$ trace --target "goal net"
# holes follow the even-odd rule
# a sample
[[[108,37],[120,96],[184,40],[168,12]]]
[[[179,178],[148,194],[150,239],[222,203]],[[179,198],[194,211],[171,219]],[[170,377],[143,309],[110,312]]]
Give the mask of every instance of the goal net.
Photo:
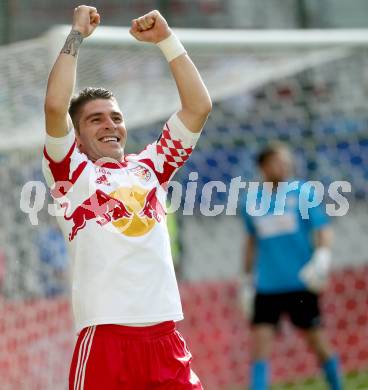
[[[199,205],[207,202],[210,209],[215,205],[226,205],[230,181],[240,175],[244,181],[257,178],[254,156],[265,142],[280,139],[288,143],[295,153],[297,174],[303,179],[319,180],[326,184],[336,181],[350,182],[349,211],[345,216],[333,218],[336,239],[334,246],[334,270],[329,289],[323,297],[323,308],[328,336],[341,358],[346,380],[355,389],[367,387],[368,353],[368,283],[366,279],[368,257],[366,205],[368,192],[368,117],[366,106],[368,91],[368,31],[284,31],[178,30],[179,35],[209,88],[215,106],[196,150],[176,178],[185,188],[188,184],[190,172],[199,172],[193,215],[186,215],[181,207],[175,215],[177,271],[184,305],[185,319],[179,326],[188,341],[194,356],[193,366],[207,388],[215,390],[244,388],[248,380],[249,362],[249,327],[237,305],[237,276],[240,271],[243,234],[238,208],[231,216],[224,211],[214,216],[204,216]],[[0,132],[0,183],[2,228],[0,232],[0,375],[2,389],[64,389],[74,340],[68,293],[68,259],[62,237],[47,209],[50,202],[41,173],[41,160],[44,132],[43,101],[48,73],[69,29],[61,25],[38,39],[0,47]],[[113,90],[125,115],[128,129],[128,152],[139,150],[157,137],[164,122],[179,106],[175,85],[169,74],[168,66],[156,47],[135,42],[126,28],[99,28],[94,36],[84,42],[79,58],[77,90],[86,86],[102,86]],[[284,321],[272,355],[272,382],[281,389],[284,383],[295,389],[316,389],[321,378],[316,360],[299,335]],[[202,189],[209,181],[222,181],[226,190],[204,194]]]

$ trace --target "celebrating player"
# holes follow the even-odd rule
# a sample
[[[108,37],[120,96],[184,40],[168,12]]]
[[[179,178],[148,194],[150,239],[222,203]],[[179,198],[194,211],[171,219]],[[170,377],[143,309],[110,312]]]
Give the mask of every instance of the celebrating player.
[[[181,335],[176,331],[174,322],[183,318],[179,294],[171,257],[169,239],[165,218],[165,185],[190,156],[211,109],[211,100],[198,72],[182,45],[158,11],[153,11],[132,21],[131,33],[137,40],[157,44],[166,58],[176,83],[182,107],[167,121],[159,138],[137,155],[124,155],[127,134],[124,117],[112,92],[102,88],[86,88],[77,97],[72,98],[75,83],[78,51],[84,39],[91,35],[100,23],[100,17],[95,7],[81,6],[75,8],[72,29],[50,73],[45,101],[45,112],[47,133],[44,152],[43,171],[57,206],[58,220],[69,247],[72,259],[72,299],[75,322],[79,334],[72,361],[69,379],[69,389],[107,390],[122,389],[203,389],[190,366],[191,356]]]
[[[303,219],[299,208],[300,203],[309,199],[310,193],[303,193],[306,188],[301,186],[289,192],[285,191],[286,200],[278,203],[276,198],[277,192],[285,190],[292,171],[292,155],[284,144],[271,144],[259,154],[258,164],[264,180],[264,190],[247,194],[247,199],[242,202],[242,213],[247,233],[245,240],[245,255],[244,262],[246,274],[242,293],[249,314],[253,306],[251,317],[253,342],[250,390],[267,390],[269,385],[269,366],[268,361],[271,351],[272,343],[281,314],[288,314],[292,323],[301,331],[317,355],[324,371],[331,390],[342,390],[338,360],[330,349],[322,331],[320,310],[318,302],[320,293],[326,285],[331,257],[330,253],[331,233],[327,218],[320,206],[309,209],[309,218]],[[268,212],[261,216],[252,215],[250,204],[260,204],[262,196],[270,199]]]

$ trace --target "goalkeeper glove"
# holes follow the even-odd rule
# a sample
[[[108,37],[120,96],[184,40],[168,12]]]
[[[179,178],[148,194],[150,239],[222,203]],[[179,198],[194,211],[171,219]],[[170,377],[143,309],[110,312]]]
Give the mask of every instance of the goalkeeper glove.
[[[328,278],[331,266],[331,252],[329,248],[324,247],[320,247],[315,250],[311,258],[307,264],[302,268],[299,274],[300,277],[310,290],[316,293],[320,293],[327,285],[328,281]]]
[[[249,321],[252,320],[253,315],[254,311],[254,307],[255,289],[253,283],[253,278],[249,273],[240,278],[240,286],[238,296],[238,301],[241,311]]]

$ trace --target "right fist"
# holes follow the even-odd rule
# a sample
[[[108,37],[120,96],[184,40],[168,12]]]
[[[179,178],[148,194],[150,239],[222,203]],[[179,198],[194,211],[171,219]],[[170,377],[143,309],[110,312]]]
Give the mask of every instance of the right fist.
[[[73,24],[72,29],[81,33],[84,38],[85,38],[92,34],[100,22],[100,16],[97,11],[98,10],[94,7],[82,5],[75,8],[73,18]]]
[[[132,26],[130,30],[130,34],[140,41],[146,42],[157,43],[165,39],[170,36],[171,32],[166,21],[162,15],[156,9],[136,19],[132,20]]]

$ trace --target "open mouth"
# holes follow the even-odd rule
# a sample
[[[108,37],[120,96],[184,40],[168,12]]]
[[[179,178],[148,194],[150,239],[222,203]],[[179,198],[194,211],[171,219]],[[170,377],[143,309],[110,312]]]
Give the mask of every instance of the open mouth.
[[[101,138],[100,137],[99,141],[105,143],[118,143],[120,140],[120,138],[116,136],[105,136]]]

